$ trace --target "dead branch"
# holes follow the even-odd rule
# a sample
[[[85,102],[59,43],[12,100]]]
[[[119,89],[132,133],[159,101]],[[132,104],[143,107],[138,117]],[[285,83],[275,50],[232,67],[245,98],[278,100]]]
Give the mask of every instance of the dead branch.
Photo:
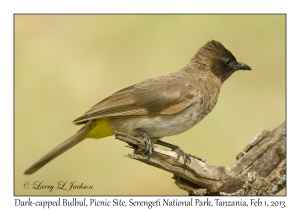
[[[137,160],[172,173],[174,174],[175,184],[182,189],[186,190],[191,195],[272,195],[285,187],[286,161],[286,124],[285,122],[272,131],[264,131],[259,135],[248,145],[244,149],[241,153],[237,155],[237,160],[233,165],[225,167],[221,166],[215,166],[204,163],[203,159],[191,155],[191,161],[184,170],[182,156],[177,161],[177,156],[176,152],[164,149],[155,145],[151,158],[143,154],[146,145],[143,139],[127,135],[119,132],[115,132],[116,138],[129,144],[134,150],[133,154],[128,154],[127,157]]]

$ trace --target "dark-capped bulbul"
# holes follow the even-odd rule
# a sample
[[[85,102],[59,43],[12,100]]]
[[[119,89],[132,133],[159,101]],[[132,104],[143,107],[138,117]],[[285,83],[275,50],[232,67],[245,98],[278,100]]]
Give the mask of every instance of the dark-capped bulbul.
[[[79,131],[56,147],[27,169],[23,174],[32,174],[49,162],[78,143],[87,138],[100,139],[114,134],[114,130],[135,136],[139,135],[143,136],[147,144],[146,152],[151,156],[154,143],[169,147],[178,152],[178,157],[182,155],[188,158],[184,152],[178,147],[160,140],[162,137],[176,135],[188,130],[198,123],[215,107],[221,87],[225,80],[233,73],[238,70],[252,70],[249,66],[236,60],[235,56],[219,42],[212,40],[198,50],[187,65],[180,70],[169,74],[154,78],[149,79],[123,89],[104,99],[95,105],[82,116],[73,121],[77,125],[85,124]]]

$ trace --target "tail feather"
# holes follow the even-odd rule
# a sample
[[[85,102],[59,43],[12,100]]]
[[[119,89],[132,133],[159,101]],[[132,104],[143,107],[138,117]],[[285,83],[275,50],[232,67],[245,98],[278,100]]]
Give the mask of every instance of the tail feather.
[[[41,168],[46,164],[58,156],[74,146],[80,142],[85,139],[85,134],[91,130],[93,126],[92,121],[89,121],[85,126],[81,128],[78,132],[69,138],[53,149],[40,159],[36,162],[24,172],[25,175],[29,175],[32,174]]]

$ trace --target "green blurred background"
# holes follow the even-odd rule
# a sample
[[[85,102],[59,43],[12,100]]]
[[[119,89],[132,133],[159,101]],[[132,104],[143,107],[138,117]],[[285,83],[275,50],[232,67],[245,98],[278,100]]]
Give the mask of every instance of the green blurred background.
[[[15,15],[15,172],[15,195],[188,195],[175,185],[171,174],[123,156],[132,152],[125,144],[110,137],[97,141],[89,139],[81,143],[50,163],[41,170],[30,176],[22,175],[26,168],[54,147],[76,132],[80,127],[72,125],[72,121],[81,115],[93,105],[116,91],[145,79],[158,76],[179,70],[187,64],[196,51],[208,41],[214,39],[219,41],[234,54],[237,60],[249,64],[253,70],[248,72],[242,71],[234,73],[224,84],[216,107],[202,122],[190,130],[180,135],[164,138],[165,141],[178,145],[186,152],[207,159],[208,164],[227,166],[233,164],[236,156],[252,139],[256,134],[266,130],[272,130],[285,120],[285,66],[286,58],[285,15]],[[66,191],[55,189],[50,192],[46,190],[23,189],[22,184],[26,182],[42,181],[44,185],[56,185],[60,181],[83,183],[94,186],[92,190],[76,190]]]

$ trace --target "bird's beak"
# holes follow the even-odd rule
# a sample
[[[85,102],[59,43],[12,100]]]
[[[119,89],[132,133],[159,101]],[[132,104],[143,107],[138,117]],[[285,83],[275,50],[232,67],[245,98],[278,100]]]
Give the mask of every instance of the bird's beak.
[[[233,66],[235,70],[251,70],[251,67],[246,64],[245,64],[241,62],[237,62],[237,63],[238,64]]]

